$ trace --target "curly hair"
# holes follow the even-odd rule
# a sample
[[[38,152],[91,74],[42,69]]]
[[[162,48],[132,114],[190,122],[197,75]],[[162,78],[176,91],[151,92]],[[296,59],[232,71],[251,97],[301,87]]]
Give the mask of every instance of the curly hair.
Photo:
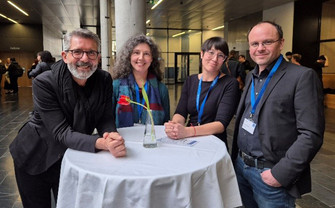
[[[148,68],[148,72],[153,73],[157,78],[160,82],[163,78],[163,73],[161,70],[162,62],[161,53],[158,47],[151,38],[146,36],[143,34],[139,34],[134,36],[133,36],[129,39],[127,41],[117,55],[116,62],[112,70],[112,75],[113,79],[125,78],[126,77],[131,73],[132,73],[133,68],[131,64],[131,55],[133,51],[136,46],[142,43],[146,43],[150,48],[152,56],[152,62]]]

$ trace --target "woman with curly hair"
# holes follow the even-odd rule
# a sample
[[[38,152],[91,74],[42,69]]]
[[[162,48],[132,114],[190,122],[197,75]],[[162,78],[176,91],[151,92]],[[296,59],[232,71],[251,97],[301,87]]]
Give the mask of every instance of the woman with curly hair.
[[[144,87],[147,93],[155,125],[162,125],[170,119],[170,115],[169,96],[167,88],[162,82],[161,59],[160,52],[157,45],[153,41],[152,39],[142,34],[131,37],[126,43],[117,55],[116,62],[112,72],[113,82],[113,96],[115,105],[116,119],[116,123],[117,127],[125,127],[132,126],[136,123],[144,123],[147,111],[140,106],[132,104],[127,106],[116,104],[121,95],[129,96],[131,100],[144,104],[144,100],[142,94],[142,88]]]

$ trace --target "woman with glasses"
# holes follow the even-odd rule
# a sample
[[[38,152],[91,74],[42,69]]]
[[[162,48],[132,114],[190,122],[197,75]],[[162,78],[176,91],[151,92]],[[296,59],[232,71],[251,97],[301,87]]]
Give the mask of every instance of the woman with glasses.
[[[142,94],[142,89],[145,88],[148,97],[155,125],[162,125],[170,119],[170,113],[169,96],[167,88],[162,82],[161,59],[160,52],[157,45],[153,41],[152,39],[142,34],[131,37],[131,38],[127,41],[121,50],[117,55],[116,63],[113,69],[113,93],[115,104],[123,94],[131,98],[130,99],[139,103],[145,104]],[[121,106],[123,105],[116,104],[116,123],[117,127],[125,127],[132,126],[136,123],[144,123],[146,118],[146,110],[139,105]]]
[[[233,116],[239,100],[239,85],[236,79],[220,72],[220,68],[225,61],[229,51],[227,43],[223,38],[217,37],[212,37],[204,42],[201,48],[201,53],[202,73],[189,76],[185,82],[183,87],[181,96],[175,113],[171,121],[165,123],[165,131],[168,136],[173,139],[180,139],[188,137],[214,134],[224,142],[227,144],[227,140],[226,129]],[[184,124],[189,116],[189,119],[187,125]]]

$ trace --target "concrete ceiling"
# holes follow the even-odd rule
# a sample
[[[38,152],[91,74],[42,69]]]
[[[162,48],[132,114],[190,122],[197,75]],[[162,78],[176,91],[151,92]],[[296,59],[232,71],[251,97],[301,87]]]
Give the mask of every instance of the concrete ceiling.
[[[153,4],[149,4],[149,0],[145,0],[147,5],[147,11],[146,18],[151,20],[147,28],[162,28],[187,29],[210,29],[222,25],[226,22],[231,20],[290,2],[295,0],[165,0],[157,7],[151,11]],[[67,31],[82,26],[95,27],[99,27],[100,23],[99,12],[99,0],[12,0],[12,2],[18,5],[30,15],[26,16],[13,7],[5,0],[0,0],[0,13],[22,24],[41,24],[57,34],[61,35],[63,31]],[[114,0],[111,0],[112,22],[112,26],[115,26],[114,19]],[[0,24],[5,23],[12,23],[6,19],[0,17]]]

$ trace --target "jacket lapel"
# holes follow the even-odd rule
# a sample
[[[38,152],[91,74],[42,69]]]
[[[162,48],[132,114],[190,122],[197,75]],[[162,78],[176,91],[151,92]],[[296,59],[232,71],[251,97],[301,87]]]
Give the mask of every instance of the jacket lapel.
[[[287,65],[288,63],[284,60],[283,60],[278,69],[274,74],[269,83],[265,91],[263,96],[260,101],[258,109],[259,108],[260,110],[258,111],[260,111],[264,104],[267,99],[276,85],[282,77],[286,72]]]

